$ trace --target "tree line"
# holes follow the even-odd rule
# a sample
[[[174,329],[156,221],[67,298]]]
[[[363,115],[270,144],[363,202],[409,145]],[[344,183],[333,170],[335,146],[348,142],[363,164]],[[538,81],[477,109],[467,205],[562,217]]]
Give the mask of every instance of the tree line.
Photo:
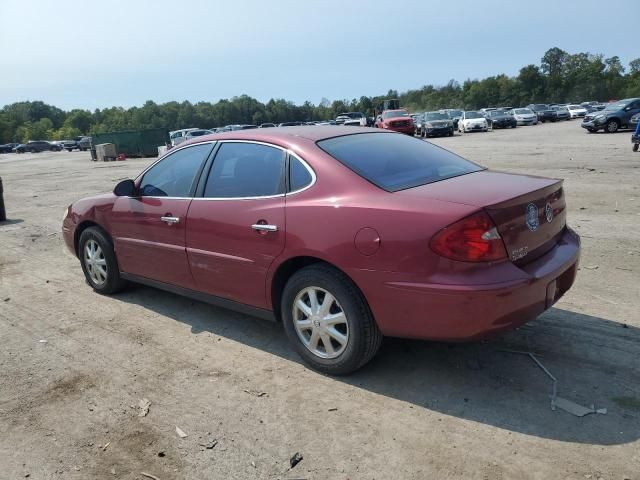
[[[272,99],[264,103],[246,95],[221,100],[216,103],[204,102],[170,102],[159,104],[149,100],[140,107],[113,107],[91,111],[80,109],[65,111],[41,101],[19,102],[4,106],[0,111],[0,143],[47,139],[56,140],[113,131],[164,127],[170,130],[191,127],[211,128],[231,124],[259,124],[269,122],[324,120],[334,118],[344,111],[359,111],[371,116],[376,106],[385,98],[399,98],[402,106],[412,111],[422,111],[446,108],[474,109],[491,106],[521,106],[533,103],[552,103],[591,101],[603,101],[631,97],[640,97],[640,58],[632,60],[626,69],[617,55],[606,59],[602,54],[581,53],[571,54],[555,46],[546,52],[538,65],[530,64],[521,68],[516,77],[502,74],[481,79],[468,79],[461,84],[453,80],[443,86],[428,85],[402,93],[390,89],[386,95],[372,97],[362,96],[358,99],[329,101],[325,97],[316,105],[308,101],[299,106],[284,99]]]

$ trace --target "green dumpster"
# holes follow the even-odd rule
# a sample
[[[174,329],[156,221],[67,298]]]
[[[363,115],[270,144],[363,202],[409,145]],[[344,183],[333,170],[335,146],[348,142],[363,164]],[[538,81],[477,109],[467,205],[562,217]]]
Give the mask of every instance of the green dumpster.
[[[138,156],[143,157],[152,156],[154,157],[158,155],[158,146],[166,145],[169,141],[168,129],[156,128],[152,129],[135,130],[95,134],[92,138],[92,145],[96,145],[106,143],[115,143],[117,155],[122,153],[128,156]]]

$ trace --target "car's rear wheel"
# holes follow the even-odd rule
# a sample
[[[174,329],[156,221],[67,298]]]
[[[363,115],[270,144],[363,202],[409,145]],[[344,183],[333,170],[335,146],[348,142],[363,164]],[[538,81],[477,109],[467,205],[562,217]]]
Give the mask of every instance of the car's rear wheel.
[[[609,133],[613,133],[617,132],[620,127],[620,125],[618,121],[614,119],[607,121],[606,127],[606,131]]]
[[[378,350],[382,341],[382,335],[363,296],[351,281],[342,273],[327,265],[313,265],[297,271],[288,281],[282,294],[281,307],[283,321],[288,338],[299,355],[313,368],[324,373],[336,375],[348,374],[358,369],[371,360]]]
[[[120,276],[119,268],[117,262],[112,243],[102,230],[96,227],[89,227],[82,232],[79,240],[78,251],[82,268],[86,279],[90,286],[97,292],[103,294],[111,294],[123,289],[126,283]]]

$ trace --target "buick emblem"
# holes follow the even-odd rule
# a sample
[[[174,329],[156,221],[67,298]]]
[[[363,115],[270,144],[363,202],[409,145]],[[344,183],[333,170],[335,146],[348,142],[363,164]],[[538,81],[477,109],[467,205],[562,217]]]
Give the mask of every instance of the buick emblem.
[[[539,224],[538,213],[538,209],[536,205],[532,203],[529,203],[526,208],[525,219],[526,224],[530,231],[534,231],[538,228]]]
[[[552,222],[554,214],[553,211],[553,209],[550,203],[547,203],[545,207],[545,214],[547,222],[550,223]]]

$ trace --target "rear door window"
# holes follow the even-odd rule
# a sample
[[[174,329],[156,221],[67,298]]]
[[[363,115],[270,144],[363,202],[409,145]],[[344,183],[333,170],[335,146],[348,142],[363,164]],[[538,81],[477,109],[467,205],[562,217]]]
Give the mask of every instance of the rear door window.
[[[390,133],[367,133],[336,137],[316,142],[319,147],[359,175],[384,190],[393,192],[443,180],[449,178],[483,170],[480,166],[430,143],[400,134]]]
[[[225,142],[220,147],[215,157],[205,187],[204,198],[243,198],[273,196],[284,194],[286,181],[285,170],[285,155],[283,150],[269,145],[240,142]]]

